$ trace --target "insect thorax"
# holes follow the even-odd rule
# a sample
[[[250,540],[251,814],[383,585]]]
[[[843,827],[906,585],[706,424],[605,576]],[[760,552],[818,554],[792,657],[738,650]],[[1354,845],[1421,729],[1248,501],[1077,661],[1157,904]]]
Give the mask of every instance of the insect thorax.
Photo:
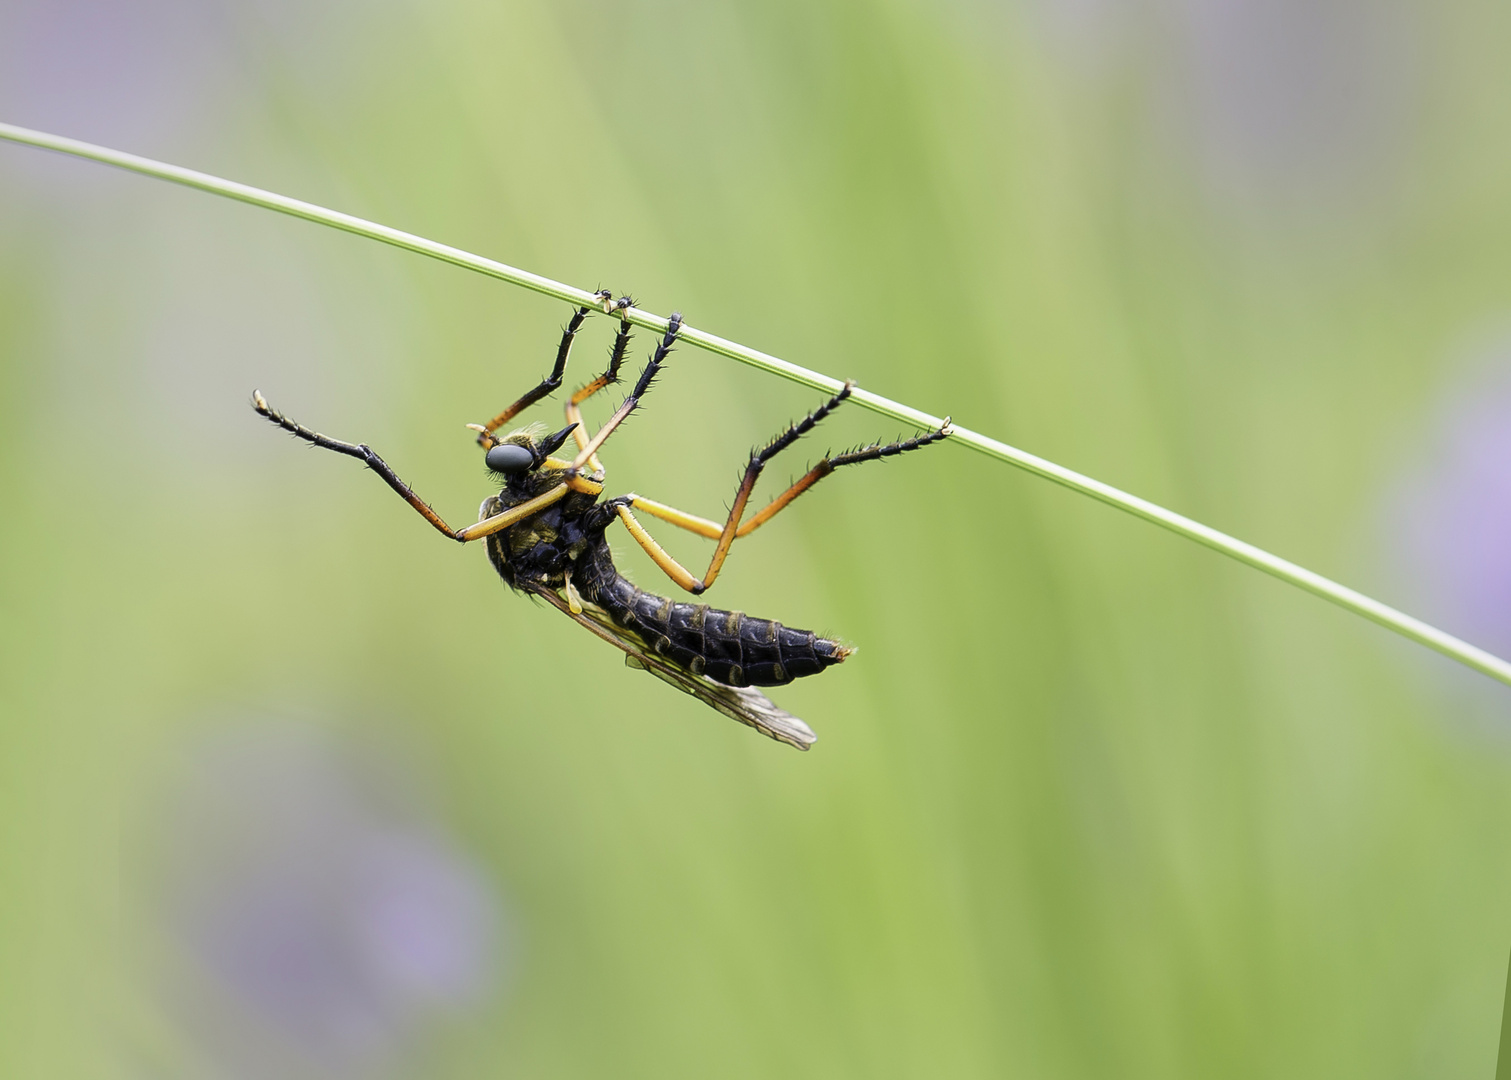
[[[527,582],[555,589],[563,587],[567,575],[581,558],[593,562],[597,547],[608,548],[603,536],[604,522],[591,520],[597,500],[595,495],[573,492],[564,499],[488,538],[487,547],[490,560],[507,583],[518,588]],[[538,494],[529,483],[512,482],[496,495],[485,500],[480,509],[480,520],[519,505]]]

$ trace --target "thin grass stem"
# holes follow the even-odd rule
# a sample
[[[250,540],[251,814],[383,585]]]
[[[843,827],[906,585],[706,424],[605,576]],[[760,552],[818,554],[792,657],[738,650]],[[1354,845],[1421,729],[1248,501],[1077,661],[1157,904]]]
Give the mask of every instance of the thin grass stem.
[[[1511,664],[1428,624],[1292,562],[1146,500],[969,429],[955,426],[950,440],[1135,515],[1307,591],[1511,686]],[[577,305],[600,309],[596,294],[432,240],[320,206],[208,174],[60,136],[0,123],[0,139],[65,153],[169,181],[373,239],[499,279]],[[835,394],[843,382],[683,323],[678,339],[812,388]],[[942,419],[858,387],[850,399],[875,412],[926,430],[940,427]],[[635,307],[615,312],[614,316],[662,334],[669,324],[667,318]]]

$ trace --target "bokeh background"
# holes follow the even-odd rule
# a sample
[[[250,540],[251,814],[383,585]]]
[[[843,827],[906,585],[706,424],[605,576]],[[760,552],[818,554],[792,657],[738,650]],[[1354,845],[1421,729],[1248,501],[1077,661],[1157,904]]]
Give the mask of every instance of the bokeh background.
[[[0,144],[0,1075],[161,1077],[1490,1077],[1511,936],[1511,694],[1325,604],[1090,501],[951,446],[836,477],[736,550],[711,600],[855,641],[852,664],[775,695],[821,735],[807,756],[762,739],[636,672],[557,613],[510,596],[478,551],[446,545],[356,464],[280,437],[246,406],[253,386],[308,425],[375,446],[454,522],[470,519],[488,484],[464,423],[484,419],[544,372],[567,309],[559,303],[355,238],[76,160]],[[1511,7],[1446,0],[803,0],[799,2],[8,0],[0,9],[0,117],[243,180],[385,222],[577,284],[632,292],[646,306],[956,420],[1161,502],[1511,654]],[[612,484],[717,515],[749,447],[816,402],[812,393],[687,347],[609,455]],[[857,409],[836,417],[788,461],[899,431]],[[568,377],[586,379],[611,337],[596,319]],[[622,562],[646,586],[659,575],[631,550]],[[690,561],[703,541],[666,537]]]

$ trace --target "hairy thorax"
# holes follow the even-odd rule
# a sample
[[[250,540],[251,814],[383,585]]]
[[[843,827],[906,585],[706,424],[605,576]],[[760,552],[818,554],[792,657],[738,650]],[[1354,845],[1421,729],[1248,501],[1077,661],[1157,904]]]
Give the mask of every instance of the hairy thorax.
[[[605,521],[596,521],[597,495],[573,492],[558,502],[487,539],[488,554],[497,571],[511,586],[538,585],[554,589],[563,588],[576,563],[598,547],[606,546],[603,536]],[[479,520],[501,513],[559,485],[562,474],[544,471],[511,480],[497,495],[484,500],[480,508]]]

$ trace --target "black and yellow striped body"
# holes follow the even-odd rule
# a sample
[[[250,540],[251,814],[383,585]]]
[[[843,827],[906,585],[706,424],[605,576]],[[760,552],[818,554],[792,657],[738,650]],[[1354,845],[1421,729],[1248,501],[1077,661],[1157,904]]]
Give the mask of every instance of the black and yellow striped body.
[[[785,627],[781,623],[644,592],[617,572],[606,543],[598,544],[579,563],[574,582],[583,599],[606,609],[619,625],[638,634],[652,650],[695,673],[729,686],[775,686],[816,673],[844,660],[851,651],[839,643],[809,631]]]
[[[640,638],[648,649],[695,674],[728,686],[775,686],[817,673],[844,660],[852,650],[838,642],[776,622],[695,603],[683,602],[641,590],[617,571],[603,530],[616,518],[612,509],[589,495],[574,495],[488,539],[489,557],[503,579],[515,588],[573,589],[582,602],[602,608],[618,626]],[[483,504],[482,517],[491,516],[534,495],[534,477],[511,485]]]

